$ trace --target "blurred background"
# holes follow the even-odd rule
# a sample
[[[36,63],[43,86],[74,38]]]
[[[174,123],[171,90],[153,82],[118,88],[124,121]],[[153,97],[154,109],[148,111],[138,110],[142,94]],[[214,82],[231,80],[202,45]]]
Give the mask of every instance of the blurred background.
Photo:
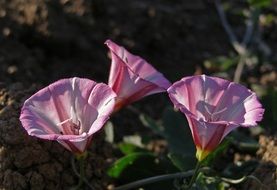
[[[235,0],[231,1],[207,0],[186,1],[182,0],[30,0],[0,0],[0,188],[7,189],[64,189],[77,183],[77,179],[72,173],[70,163],[70,154],[52,142],[43,142],[34,138],[27,137],[18,120],[21,105],[28,97],[39,89],[59,79],[76,76],[89,78],[99,82],[107,82],[109,73],[110,61],[104,42],[110,39],[123,46],[131,52],[144,58],[173,83],[185,76],[196,74],[206,74],[221,77],[238,82],[252,89],[258,94],[266,109],[264,120],[259,127],[252,131],[244,131],[235,138],[248,139],[253,149],[241,150],[237,147],[230,147],[228,163],[245,162],[250,160],[253,164],[247,172],[254,172],[264,183],[273,184],[272,189],[276,187],[277,141],[277,0]],[[112,118],[116,142],[120,142],[126,136],[134,135],[150,137],[145,146],[154,151],[162,152],[169,147],[158,134],[157,135],[142,122],[138,114],[146,114],[158,122],[166,109],[171,104],[166,95],[149,96],[129,109],[123,110]],[[106,142],[104,131],[96,137],[91,149],[93,154],[87,167],[87,175],[97,189],[104,189],[114,182],[104,173],[109,165],[120,156],[113,143]],[[249,183],[237,189],[256,189],[255,185]]]

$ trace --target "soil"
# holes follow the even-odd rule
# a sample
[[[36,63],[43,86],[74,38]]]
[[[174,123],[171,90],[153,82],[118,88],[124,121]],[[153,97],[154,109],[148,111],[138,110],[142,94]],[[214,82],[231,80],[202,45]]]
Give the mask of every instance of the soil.
[[[257,157],[260,158],[260,163],[257,168],[253,171],[252,175],[253,175],[258,178],[261,182],[262,183],[266,185],[265,187],[260,187],[258,183],[256,181],[252,180],[247,182],[244,187],[245,190],[247,189],[256,190],[262,189],[267,190],[277,190],[277,140],[277,136],[271,137],[261,135],[259,139],[260,147],[258,151],[257,152]]]
[[[33,86],[24,90],[22,83],[14,83],[6,88],[2,88],[1,93],[1,102],[3,107],[0,111],[1,118],[0,121],[1,126],[0,131],[0,160],[1,164],[0,177],[0,188],[3,189],[50,189],[68,189],[78,183],[78,180],[73,171],[71,165],[72,154],[57,143],[49,141],[43,141],[33,137],[28,136],[20,124],[18,117],[21,106],[24,100],[33,93],[36,88]],[[91,183],[94,189],[104,189],[108,184],[109,180],[104,172],[110,161],[112,150],[111,145],[105,142],[103,133],[101,133],[96,135],[92,145],[89,150],[89,154],[86,160],[86,177]]]
[[[20,109],[24,101],[40,88],[62,78],[66,78],[75,76],[84,77],[103,82],[107,81],[110,63],[104,43],[106,39],[111,39],[124,46],[132,52],[143,57],[151,63],[170,80],[174,81],[184,76],[203,72],[202,64],[204,59],[227,54],[231,47],[212,4],[200,0],[188,1],[179,0],[175,1],[159,0],[148,1],[144,0],[120,0],[85,0],[0,0],[0,189],[13,190],[34,189],[68,189],[77,183],[77,178],[71,168],[70,162],[72,154],[55,142],[43,141],[27,135],[19,121]],[[114,157],[111,144],[105,142],[103,131],[95,136],[88,157],[86,175],[95,189],[105,189],[111,181],[106,175],[104,171]],[[125,118],[138,117],[126,110],[122,110],[122,116],[115,115],[116,133],[120,136],[133,133],[139,128],[140,124],[136,119],[120,119]],[[271,163],[276,167],[276,140],[272,135],[261,137],[262,149],[258,151],[259,159]],[[137,108],[150,114],[155,118],[159,117],[161,113],[157,111],[169,102],[161,95],[156,98],[150,97],[141,104],[146,105],[150,102],[151,106],[143,106],[135,104]],[[265,177],[276,182],[276,169],[275,174]],[[267,40],[276,42],[276,36],[269,36]],[[257,176],[261,176],[257,167]],[[123,126],[130,126],[127,131]]]

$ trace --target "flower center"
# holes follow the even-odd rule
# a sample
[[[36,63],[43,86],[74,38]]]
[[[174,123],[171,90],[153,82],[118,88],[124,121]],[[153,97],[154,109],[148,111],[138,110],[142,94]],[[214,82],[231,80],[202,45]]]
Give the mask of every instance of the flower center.
[[[205,120],[208,122],[214,122],[219,120],[221,118],[217,117],[215,117],[221,114],[228,109],[226,108],[228,107],[226,107],[222,109],[217,111],[215,107],[215,111],[211,113],[208,108],[207,105],[204,105],[204,107],[207,113],[208,113],[208,117],[205,117]]]
[[[68,119],[58,124],[62,129],[61,134],[66,135],[79,135],[80,130],[81,128],[81,124],[79,120],[77,120],[78,123],[76,124],[71,118],[69,119]]]
[[[68,125],[71,125],[69,126],[71,131],[74,135],[79,135],[80,126],[80,122],[78,119],[78,124],[76,124],[72,122]]]

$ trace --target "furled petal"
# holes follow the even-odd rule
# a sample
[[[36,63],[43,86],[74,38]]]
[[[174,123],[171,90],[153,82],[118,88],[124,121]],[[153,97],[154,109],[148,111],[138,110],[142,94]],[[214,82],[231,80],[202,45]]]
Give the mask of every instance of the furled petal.
[[[112,88],[117,94],[117,107],[121,107],[125,105],[129,104],[140,99],[144,97],[155,93],[164,92],[171,84],[165,77],[144,60],[138,56],[133,55],[127,51],[124,47],[119,46],[110,40],[107,40],[105,44],[107,45],[111,52],[112,61],[109,78],[109,84]]]
[[[20,118],[23,126],[27,131],[29,135],[35,136],[43,139],[56,140],[66,147],[68,149],[74,152],[83,152],[86,148],[91,140],[91,136],[101,128],[109,117],[113,110],[116,95],[109,86],[103,84],[99,84],[89,79],[72,78],[68,79],[63,79],[56,82],[41,90],[26,100],[22,108]]]
[[[196,146],[202,149],[206,150],[211,151],[217,147],[217,146],[230,131],[237,127],[238,127],[238,125],[227,123],[229,122],[209,122],[198,120],[192,117],[187,117],[187,119],[190,127],[194,142],[195,142]]]
[[[197,147],[197,151],[205,151],[205,155],[217,147],[217,146],[228,133],[237,127],[242,126],[247,127],[256,125],[258,121],[261,121],[264,111],[255,93],[249,90],[243,86],[220,78],[202,75],[198,76],[186,77],[172,85],[168,90],[169,96],[175,107],[185,114],[188,120],[194,141]],[[202,160],[204,156],[200,156]]]

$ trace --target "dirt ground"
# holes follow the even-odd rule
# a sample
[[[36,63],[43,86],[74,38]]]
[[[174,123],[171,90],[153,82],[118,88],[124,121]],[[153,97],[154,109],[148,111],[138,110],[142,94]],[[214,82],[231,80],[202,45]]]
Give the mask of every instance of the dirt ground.
[[[75,76],[84,77],[103,82],[107,81],[110,63],[104,43],[106,39],[112,39],[125,47],[134,53],[143,57],[151,63],[170,80],[174,81],[184,76],[202,72],[202,64],[205,59],[219,55],[227,54],[230,48],[227,37],[221,26],[214,8],[211,3],[204,3],[200,0],[188,1],[178,0],[174,1],[158,0],[149,1],[145,0],[120,0],[87,0],[0,0],[0,189],[6,190],[41,189],[67,189],[77,183],[77,179],[72,170],[70,164],[71,154],[55,142],[44,141],[28,136],[19,122],[20,109],[24,101],[38,89],[59,79]],[[86,175],[95,189],[105,189],[111,181],[104,173],[106,168],[113,158],[112,146],[104,140],[103,132],[95,136],[91,148],[86,168]],[[269,170],[257,169],[254,173],[261,178],[262,182],[276,184],[277,146],[276,135],[260,137],[261,148],[256,154],[261,163],[261,168],[269,168]],[[272,31],[267,40],[276,47],[277,37]],[[156,106],[143,108],[146,112],[153,113]],[[159,101],[163,98],[152,98],[151,101]],[[271,163],[270,167],[262,163]],[[133,123],[128,120],[122,123]]]

